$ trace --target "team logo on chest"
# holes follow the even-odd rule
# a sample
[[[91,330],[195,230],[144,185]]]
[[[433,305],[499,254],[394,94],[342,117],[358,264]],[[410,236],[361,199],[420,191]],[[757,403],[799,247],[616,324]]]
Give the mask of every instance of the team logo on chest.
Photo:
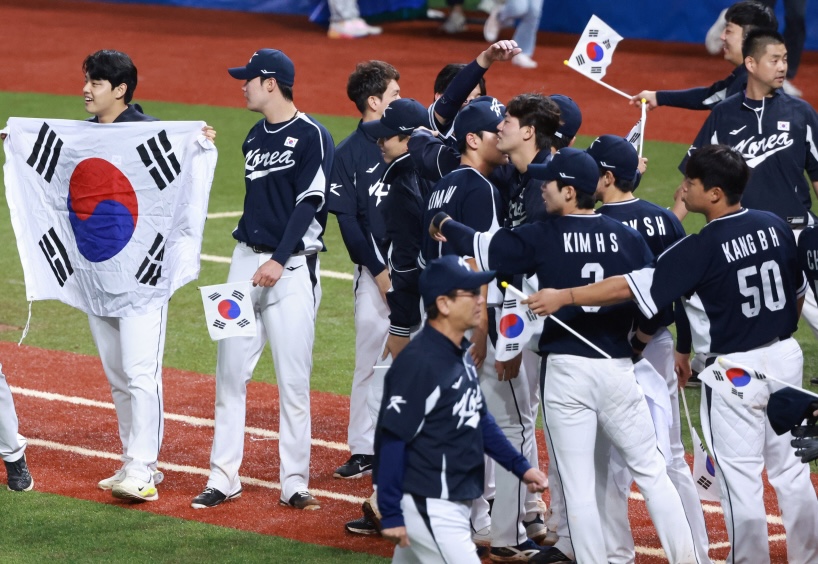
[[[252,181],[265,176],[273,172],[290,168],[294,166],[295,162],[292,158],[293,151],[289,150],[268,152],[262,153],[260,149],[255,149],[250,151],[246,154],[245,161],[246,178]]]
[[[286,147],[290,147],[291,148],[295,147],[298,141],[298,139],[291,137],[287,137],[284,143]]]
[[[464,390],[464,392],[460,399],[453,405],[452,414],[454,417],[459,419],[456,428],[459,429],[465,425],[476,429],[480,421],[480,411],[483,401],[479,386],[470,386]]]

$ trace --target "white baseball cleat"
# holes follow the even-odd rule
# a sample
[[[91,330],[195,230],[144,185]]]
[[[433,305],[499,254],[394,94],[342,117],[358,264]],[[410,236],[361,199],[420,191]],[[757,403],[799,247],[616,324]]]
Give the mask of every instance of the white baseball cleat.
[[[148,482],[132,476],[126,476],[126,478],[112,487],[112,496],[121,499],[140,501],[154,501],[160,499],[152,477]]]
[[[519,53],[511,59],[512,64],[521,68],[528,69],[533,69],[538,67],[538,63],[528,56],[523,53]]]
[[[499,17],[502,9],[502,5],[496,5],[490,12],[488,17],[485,22],[483,32],[485,40],[490,43],[493,43],[497,41],[502,26]]]
[[[116,485],[122,482],[127,475],[124,467],[118,470],[114,475],[98,482],[98,488],[106,491],[111,490]],[[154,484],[159,485],[164,480],[164,475],[159,469],[152,468]]]

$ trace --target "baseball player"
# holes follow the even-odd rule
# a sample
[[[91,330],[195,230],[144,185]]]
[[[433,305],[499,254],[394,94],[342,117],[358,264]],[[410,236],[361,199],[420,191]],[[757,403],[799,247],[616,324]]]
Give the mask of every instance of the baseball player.
[[[593,285],[540,291],[528,300],[532,310],[541,315],[553,314],[568,305],[600,307],[634,299],[646,317],[652,317],[681,297],[691,322],[693,345],[713,362],[717,354],[760,371],[769,372],[795,386],[801,386],[803,358],[798,342],[790,336],[797,326],[799,301],[807,285],[797,261],[795,240],[786,223],[771,213],[745,209],[740,202],[750,172],[741,153],[720,144],[697,149],[687,161],[683,197],[688,210],[704,214],[707,224],[699,234],[686,237],[663,253],[654,264],[622,276],[614,276]],[[786,533],[788,562],[818,562],[818,501],[810,480],[809,470],[794,458],[787,438],[774,435],[765,412],[770,388],[762,387],[759,392],[737,403],[705,387],[701,411],[704,435],[713,455],[722,487],[722,506],[732,549],[726,562],[770,563],[766,515],[761,474],[766,466],[768,479],[775,489]]]
[[[363,129],[364,123],[377,122],[388,104],[400,97],[399,73],[393,66],[381,61],[367,61],[358,64],[348,80],[346,93],[361,113],[361,119],[356,130],[338,145],[330,179],[330,189],[327,196],[328,211],[336,215],[343,240],[354,266],[353,280],[356,359],[352,382],[348,436],[351,457],[333,473],[336,478],[358,478],[371,473],[375,422],[371,416],[366,403],[373,370],[387,334],[389,313],[385,296],[390,287],[389,271],[386,267],[387,248],[384,223],[378,210],[388,192],[388,186],[380,181],[385,167],[381,151],[374,138]]]
[[[18,433],[18,421],[10,388],[0,366],[0,455],[3,459],[7,474],[7,486],[10,491],[31,491],[34,486],[34,481],[29,471],[26,460],[25,451],[27,444],[25,437]]]
[[[796,449],[794,453],[805,464],[818,458],[818,405],[818,399],[802,391],[786,387],[771,394],[767,406],[767,414],[769,418],[771,427],[776,434],[783,435],[791,432],[794,438],[790,443]]]
[[[630,105],[639,105],[644,98],[650,110],[660,106],[668,106],[696,110],[711,110],[720,102],[733,95],[743,91],[747,83],[747,73],[742,52],[743,41],[749,31],[756,28],[769,29],[775,31],[777,27],[777,20],[772,9],[755,0],[743,0],[730,5],[725,14],[727,24],[721,35],[724,59],[736,67],[725,79],[715,82],[711,86],[672,91],[653,91],[645,90],[631,98]]]
[[[811,210],[810,188],[818,192],[818,115],[808,103],[783,93],[780,89],[787,72],[786,51],[782,37],[777,32],[763,29],[749,31],[744,43],[745,64],[748,72],[746,93],[739,93],[727,99],[711,112],[694,141],[688,155],[698,147],[713,143],[728,144],[742,154],[753,172],[742,197],[742,204],[751,209],[771,211],[788,223],[797,238],[803,228],[816,222],[816,217]],[[815,303],[814,291],[809,290],[801,314],[818,337],[818,307]],[[680,163],[680,171],[684,169],[688,156]],[[805,170],[810,181],[804,175]]]
[[[594,140],[586,152],[597,162],[600,176],[595,197],[604,204],[596,211],[639,231],[654,255],[658,256],[686,235],[681,223],[672,212],[655,204],[635,197],[633,193],[639,159],[635,148],[622,137],[611,135],[603,135]],[[676,374],[673,337],[667,327],[674,322],[674,312],[671,306],[654,318],[651,323],[643,323],[631,341],[635,350],[640,352],[664,378],[667,385],[672,412],[670,436],[671,460],[667,467],[667,473],[679,493],[694,536],[698,562],[708,562],[709,543],[704,517],[696,487],[684,456],[685,452],[682,441],[678,391],[680,381]],[[607,518],[604,525],[609,562],[623,561],[631,563],[636,555],[627,520],[628,495],[632,478],[629,474],[608,500]],[[613,509],[614,504],[619,506],[619,512]],[[610,486],[615,480],[606,480]],[[691,352],[687,347],[686,356]]]
[[[123,448],[122,466],[114,475],[98,482],[99,489],[111,490],[114,497],[139,501],[154,501],[159,497],[155,486],[163,480],[163,473],[157,470],[157,461],[163,435],[162,363],[167,323],[167,304],[161,308],[143,315],[126,317],[107,317],[88,314],[90,329],[111,389],[117,416],[119,433]],[[83,89],[85,110],[94,116],[87,121],[101,124],[148,121],[157,121],[154,117],[145,115],[139,105],[130,103],[137,85],[137,69],[128,55],[117,51],[103,50],[89,55],[82,64],[86,82]],[[215,130],[206,126],[203,133],[211,140],[215,139]]]
[[[568,308],[557,317],[586,340],[580,340],[550,318],[546,319],[538,346],[544,358],[541,380],[544,422],[550,434],[554,452],[553,464],[559,474],[574,554],[569,556],[553,546],[532,560],[543,562],[568,561],[572,556],[581,563],[607,563],[601,520],[595,493],[594,452],[598,429],[619,451],[643,493],[663,547],[671,562],[695,562],[693,539],[679,496],[666,474],[664,459],[658,450],[653,426],[646,402],[635,381],[628,333],[637,315],[632,306],[608,308]],[[530,165],[528,171],[546,181],[541,192],[549,213],[559,217],[492,233],[478,233],[440,213],[434,219],[429,233],[439,238],[440,233],[456,251],[475,255],[480,270],[494,269],[506,273],[537,273],[540,287],[571,287],[642,267],[652,261],[652,254],[638,232],[593,211],[595,193],[599,177],[598,168],[592,157],[583,151],[569,148],[559,150],[548,165]]]
[[[484,297],[480,288],[494,279],[494,272],[475,273],[461,257],[447,256],[430,262],[420,277],[420,289],[427,314],[427,324],[395,360],[387,375],[377,431],[375,480],[377,484],[383,526],[382,535],[397,545],[393,557],[393,562],[480,562],[469,528],[470,502],[483,492],[484,451],[537,492],[546,488],[546,475],[531,466],[523,455],[504,437],[487,408],[465,333],[479,324],[482,314]]]
[[[279,438],[281,505],[306,510],[320,509],[320,503],[308,491],[311,434],[310,405],[310,380],[315,317],[321,296],[318,254],[323,248],[321,237],[326,216],[321,215],[334,153],[333,139],[322,125],[296,109],[291,92],[296,73],[292,61],[280,50],[262,49],[253,54],[246,66],[228,69],[232,77],[243,81],[242,89],[249,110],[261,113],[264,117],[252,127],[243,145],[246,190],[244,212],[232,236],[237,240],[227,281],[253,280],[251,296],[260,328],[256,336],[226,339],[219,342],[216,375],[215,431],[210,463],[210,475],[205,490],[192,501],[192,508],[212,507],[239,496],[242,490],[238,472],[243,455],[247,384],[268,338],[271,347],[279,389],[280,425]]]

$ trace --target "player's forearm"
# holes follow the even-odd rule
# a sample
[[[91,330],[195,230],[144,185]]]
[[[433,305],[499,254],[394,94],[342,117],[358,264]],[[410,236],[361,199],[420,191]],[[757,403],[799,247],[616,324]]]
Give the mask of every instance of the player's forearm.
[[[634,295],[624,276],[614,276],[596,283],[584,286],[557,290],[555,298],[560,308],[567,306],[582,306],[599,307],[618,304],[633,299]]]
[[[338,216],[339,229],[350,258],[354,264],[362,265],[368,268],[373,276],[376,276],[384,270],[385,266],[377,257],[371,243],[367,238],[367,236],[362,227],[354,217],[345,214]]]
[[[381,520],[382,528],[386,529],[405,525],[400,505],[403,494],[403,483],[405,468],[405,455],[406,443],[398,437],[388,431],[381,429],[376,455],[377,459],[376,466],[378,501],[378,508],[381,513]]]
[[[315,217],[319,203],[318,198],[306,198],[296,205],[289,219],[284,233],[278,246],[273,254],[272,259],[282,265],[284,265],[293,253],[298,243],[303,237]]]
[[[462,256],[464,255],[473,256],[474,252],[474,240],[475,230],[450,218],[444,220],[444,217],[439,214],[433,218],[433,223],[437,223],[442,234],[446,237],[447,241],[454,249],[456,253]]]
[[[464,67],[454,78],[446,89],[442,96],[435,102],[434,110],[435,116],[442,123],[447,123],[453,119],[469,95],[480,82],[488,67],[488,63],[484,61],[486,64],[485,69],[476,59]]]

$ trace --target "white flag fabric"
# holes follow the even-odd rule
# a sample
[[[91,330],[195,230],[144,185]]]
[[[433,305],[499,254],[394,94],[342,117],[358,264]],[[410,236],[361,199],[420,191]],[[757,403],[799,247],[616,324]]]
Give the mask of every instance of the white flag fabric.
[[[251,281],[245,281],[200,287],[204,308],[207,327],[212,340],[219,340],[230,337],[245,336],[254,337],[257,332],[255,314],[250,296],[251,288]]]
[[[32,300],[56,299],[92,315],[122,317],[142,315],[165,305],[175,290],[198,276],[200,252],[209,194],[217,158],[215,146],[202,135],[203,122],[144,122],[101,125],[83,121],[10,118],[4,133],[6,194],[25,278],[27,299]]]
[[[670,430],[672,419],[672,411],[670,397],[665,379],[648,360],[643,358],[634,364],[635,377],[645,396],[654,425],[658,447],[669,465],[672,458],[670,446]]]
[[[641,118],[628,133],[625,138],[638,152],[643,142],[641,126]]]
[[[760,392],[767,393],[766,376],[751,369],[732,363],[724,357],[719,357],[716,361],[699,373],[699,379],[718,393],[732,401],[743,404],[750,404],[757,400],[756,396]]]
[[[692,425],[690,428],[694,452],[693,477],[699,496],[702,501],[720,501],[720,485],[716,475],[715,466],[712,458],[707,453],[704,446]]]
[[[506,291],[500,316],[495,356],[498,361],[507,361],[517,356],[532,340],[536,340],[534,350],[538,350],[536,346],[543,329],[544,318],[535,314],[525,305],[520,304],[516,294]],[[533,292],[529,281],[524,279],[522,292],[528,295],[536,291],[536,281],[535,279]]]
[[[610,64],[616,46],[623,38],[597,16],[592,15],[581,36],[571,56],[567,62],[568,66],[596,81],[600,81],[606,75],[606,69]]]

